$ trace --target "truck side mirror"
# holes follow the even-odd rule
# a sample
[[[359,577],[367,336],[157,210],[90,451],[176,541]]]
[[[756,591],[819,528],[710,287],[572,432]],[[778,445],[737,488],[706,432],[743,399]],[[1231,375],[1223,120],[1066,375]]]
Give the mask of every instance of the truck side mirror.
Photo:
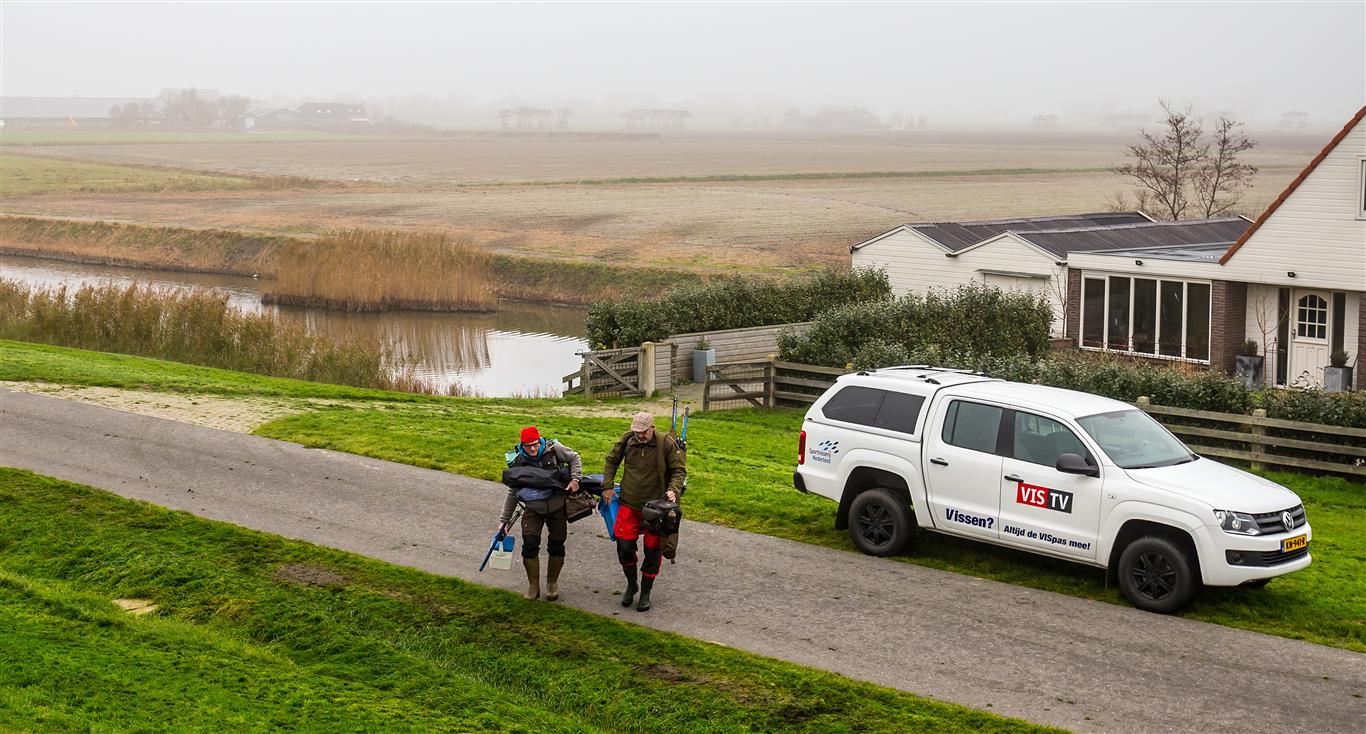
[[[1080,455],[1073,453],[1063,453],[1057,457],[1055,468],[1058,472],[1095,477],[1099,477],[1099,467],[1089,463]]]

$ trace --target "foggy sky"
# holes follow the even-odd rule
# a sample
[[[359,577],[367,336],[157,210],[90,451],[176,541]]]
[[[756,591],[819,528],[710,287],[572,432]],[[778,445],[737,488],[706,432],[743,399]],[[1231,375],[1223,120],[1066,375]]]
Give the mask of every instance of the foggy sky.
[[[1054,4],[480,4],[262,3],[200,4],[5,2],[0,5],[0,91],[9,96],[154,96],[161,88],[200,87],[258,98],[378,98],[420,95],[472,105],[511,102],[551,106],[584,99],[605,110],[644,105],[735,109],[738,115],[778,114],[788,105],[811,107],[824,104],[862,106],[882,116],[898,109],[944,121],[1011,123],[1044,113],[1094,125],[1103,114],[1153,111],[1158,96],[1196,105],[1201,111],[1232,111],[1250,122],[1273,122],[1286,110],[1306,111],[1316,122],[1340,124],[1366,101],[1366,2]]]

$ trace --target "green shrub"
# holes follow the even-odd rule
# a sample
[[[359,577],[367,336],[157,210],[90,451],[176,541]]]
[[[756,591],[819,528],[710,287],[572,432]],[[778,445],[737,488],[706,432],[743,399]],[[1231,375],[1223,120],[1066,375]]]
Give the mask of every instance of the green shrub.
[[[675,287],[657,299],[624,301],[612,300],[598,301],[589,306],[586,324],[591,344],[610,348],[634,346],[647,341],[658,341],[676,334],[788,323],[805,321],[824,311],[844,304],[881,301],[890,298],[891,287],[885,272],[879,269],[839,270],[832,269],[811,275],[776,280],[734,277]]]
[[[829,366],[842,366],[851,362],[866,369],[910,361],[976,368],[980,365],[1010,358],[1042,356],[1049,349],[1049,331],[1054,313],[1044,296],[1013,291],[977,284],[966,284],[952,291],[935,289],[924,295],[910,294],[894,300],[851,303],[822,312],[808,329],[780,334],[779,349],[784,360]]]

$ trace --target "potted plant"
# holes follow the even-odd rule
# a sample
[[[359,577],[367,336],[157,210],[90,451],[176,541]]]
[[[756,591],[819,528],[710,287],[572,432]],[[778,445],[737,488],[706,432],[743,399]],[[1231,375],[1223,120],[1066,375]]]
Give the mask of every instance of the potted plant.
[[[1248,390],[1258,390],[1264,387],[1264,357],[1259,354],[1259,345],[1256,340],[1246,339],[1235,358],[1236,368],[1236,375]]]
[[[1332,352],[1329,357],[1330,365],[1324,369],[1324,377],[1323,386],[1325,392],[1342,392],[1351,390],[1353,383],[1353,368],[1346,365],[1350,355],[1344,350],[1339,349]]]
[[[716,351],[705,337],[701,337],[695,345],[693,351],[693,382],[702,384],[706,379],[706,368],[715,363]]]

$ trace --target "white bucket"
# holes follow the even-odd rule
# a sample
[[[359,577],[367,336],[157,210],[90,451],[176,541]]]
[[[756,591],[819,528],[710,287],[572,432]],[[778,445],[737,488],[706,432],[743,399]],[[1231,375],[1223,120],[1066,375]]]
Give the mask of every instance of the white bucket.
[[[500,570],[508,570],[512,567],[513,559],[516,554],[515,551],[505,551],[500,547],[493,551],[489,561],[489,567]]]

